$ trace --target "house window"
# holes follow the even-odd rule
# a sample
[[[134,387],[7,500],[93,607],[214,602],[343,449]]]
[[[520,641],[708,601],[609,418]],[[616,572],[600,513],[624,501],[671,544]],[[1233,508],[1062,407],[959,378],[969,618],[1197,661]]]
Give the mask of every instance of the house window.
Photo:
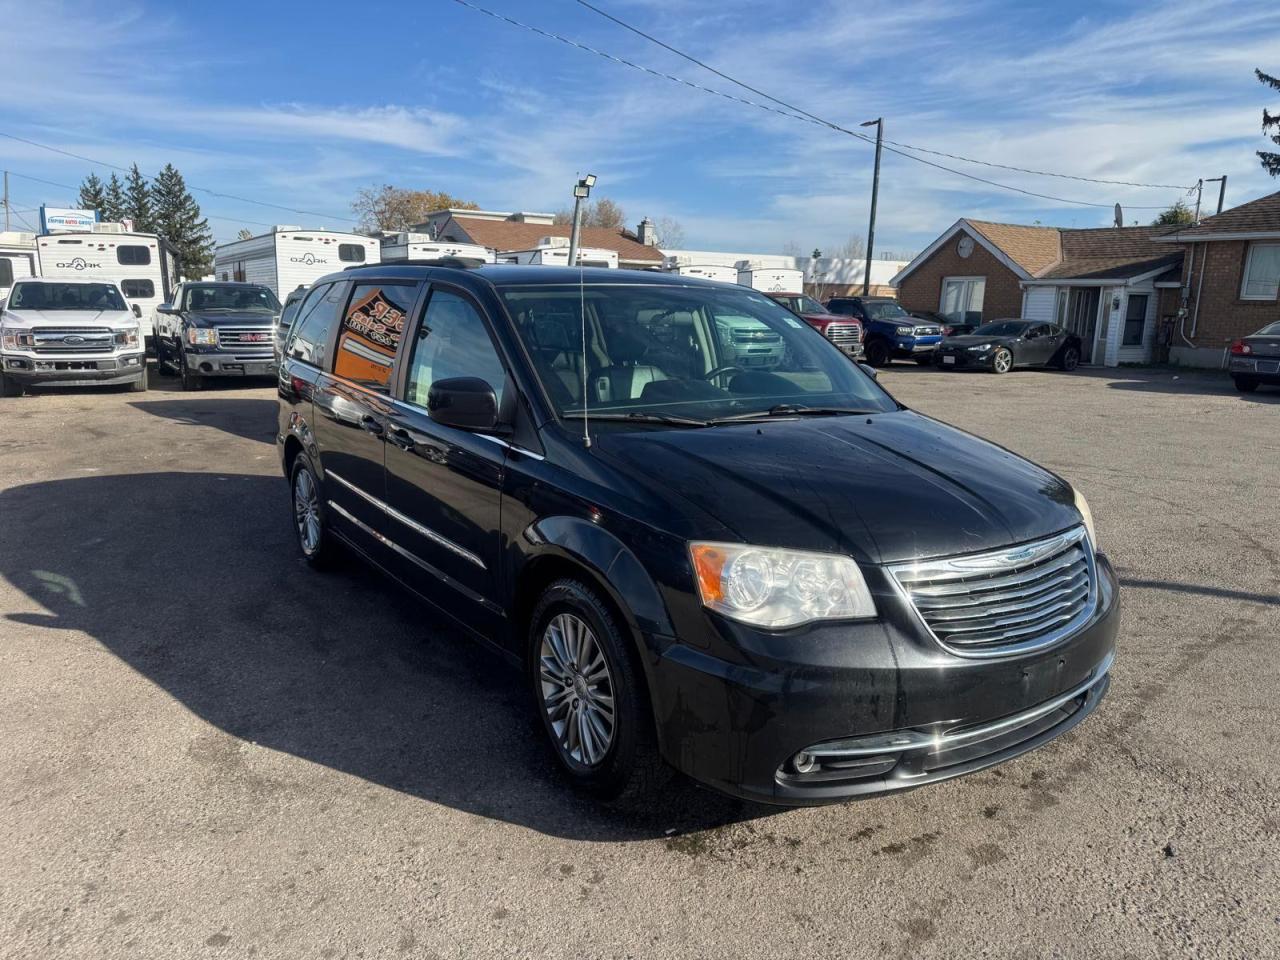
[[[1149,297],[1145,294],[1131,294],[1128,299],[1122,346],[1142,346]]]
[[[1245,265],[1241,295],[1241,299],[1250,300],[1275,300],[1280,292],[1280,243],[1255,243],[1250,245]]]
[[[962,277],[960,278],[944,278],[939,312],[949,320],[959,323],[982,323],[982,308],[985,290],[985,277]]]
[[[155,297],[155,289],[152,279],[126,279],[121,282],[121,288],[125,297],[132,299],[148,299]]]
[[[149,249],[145,246],[137,245],[121,245],[117,250],[117,259],[119,264],[126,265],[146,265],[151,263],[151,257]]]
[[[339,260],[345,262],[365,262],[365,252],[364,247],[358,244],[342,243],[338,247],[338,252]]]

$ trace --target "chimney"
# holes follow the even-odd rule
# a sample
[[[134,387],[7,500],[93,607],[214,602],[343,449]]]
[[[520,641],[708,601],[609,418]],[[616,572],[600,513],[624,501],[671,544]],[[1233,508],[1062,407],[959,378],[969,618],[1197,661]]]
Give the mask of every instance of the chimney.
[[[645,217],[638,226],[637,231],[637,238],[639,242],[647,246],[657,246],[656,228],[651,218]]]

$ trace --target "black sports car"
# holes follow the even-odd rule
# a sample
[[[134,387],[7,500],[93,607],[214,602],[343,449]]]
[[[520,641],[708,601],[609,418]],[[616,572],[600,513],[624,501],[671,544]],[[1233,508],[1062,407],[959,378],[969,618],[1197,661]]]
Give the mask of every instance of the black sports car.
[[[1069,372],[1079,365],[1081,357],[1081,342],[1078,336],[1054,324],[1020,319],[1006,319],[989,322],[978,327],[970,334],[946,337],[934,352],[933,362],[940,367],[982,367],[998,374],[1007,373],[1016,366],[1055,366]]]

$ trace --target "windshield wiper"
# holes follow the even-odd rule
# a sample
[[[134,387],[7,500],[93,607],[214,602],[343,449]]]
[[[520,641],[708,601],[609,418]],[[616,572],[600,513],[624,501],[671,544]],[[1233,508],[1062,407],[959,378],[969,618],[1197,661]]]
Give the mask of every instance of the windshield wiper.
[[[710,426],[713,421],[673,415],[636,412],[626,413],[600,413],[575,411],[562,414],[565,419],[587,419],[591,421],[605,421],[651,423],[659,423],[672,426],[693,427],[703,427]]]
[[[717,418],[710,421],[712,425],[725,423],[798,416],[820,416],[865,415],[882,412],[877,410],[833,407],[811,407],[786,403],[776,405],[765,411],[758,411]]]

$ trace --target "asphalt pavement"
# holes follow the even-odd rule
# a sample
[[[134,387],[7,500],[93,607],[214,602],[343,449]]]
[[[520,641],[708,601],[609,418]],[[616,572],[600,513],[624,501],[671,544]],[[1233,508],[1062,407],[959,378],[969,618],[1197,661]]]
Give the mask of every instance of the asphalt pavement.
[[[573,794],[555,775],[516,674],[379,576],[356,565],[317,575],[299,561],[273,442],[275,401],[271,385],[233,382],[188,394],[153,373],[150,393],[44,392],[0,404],[0,958],[371,957],[1126,957],[1280,957],[1280,422],[1280,389],[1239,396],[1222,377],[1154,371],[1015,372],[1004,377],[894,365],[881,379],[906,404],[998,442],[1057,471],[1084,490],[1123,585],[1124,622],[1112,689],[1096,715],[1046,748],[984,773],[898,796],[817,809],[783,810],[740,804],[684,783],[644,810],[612,811]]]

